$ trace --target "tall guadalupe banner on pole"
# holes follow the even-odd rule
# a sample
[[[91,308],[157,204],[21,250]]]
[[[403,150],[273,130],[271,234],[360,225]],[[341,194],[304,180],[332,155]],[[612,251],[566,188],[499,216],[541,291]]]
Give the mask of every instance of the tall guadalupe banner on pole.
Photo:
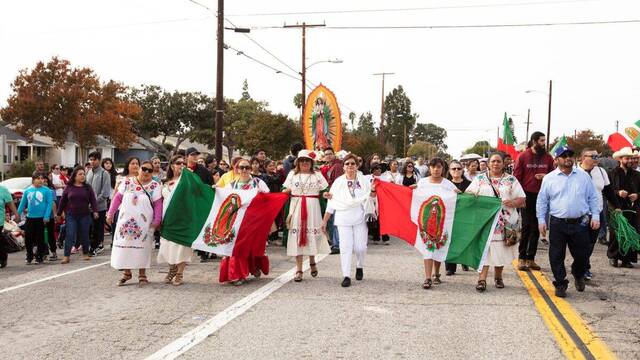
[[[311,92],[306,100],[303,115],[302,126],[306,149],[311,150],[322,150],[327,147],[332,147],[336,152],[341,149],[342,135],[342,127],[340,110],[335,95],[328,88],[321,84]]]

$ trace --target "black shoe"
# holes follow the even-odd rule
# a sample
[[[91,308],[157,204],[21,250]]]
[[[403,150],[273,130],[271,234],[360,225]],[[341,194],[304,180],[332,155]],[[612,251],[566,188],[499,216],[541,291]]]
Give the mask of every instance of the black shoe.
[[[565,284],[566,285],[556,286],[555,289],[555,296],[561,298],[565,298],[567,295],[566,290],[567,292],[567,285]]]
[[[42,264],[44,261],[45,260],[41,257],[37,257],[36,260],[36,264]]]
[[[8,256],[5,254],[0,260],[0,268],[5,268],[7,265]]]
[[[463,272],[464,271],[469,271],[469,267],[466,265],[462,265]]]
[[[446,276],[451,276],[455,274],[455,272],[450,270],[447,270],[446,272]]]
[[[350,287],[351,283],[351,279],[348,277],[344,277],[344,278],[341,284],[342,287]]]
[[[331,251],[331,255],[340,254],[340,250],[335,248],[332,248]]]
[[[363,269],[361,268],[356,268],[356,281],[357,279],[359,281],[363,279]]]
[[[33,259],[25,259],[25,264],[30,265],[32,264]]]
[[[633,264],[632,264],[629,262],[622,262],[621,267],[626,268],[634,268]]]
[[[92,249],[92,251],[91,249],[88,253],[89,257],[95,257],[96,255],[96,251]]]
[[[618,260],[616,259],[609,259],[609,262],[610,266],[615,267],[617,268],[618,266]]]
[[[575,280],[575,285],[576,289],[578,292],[582,292],[585,290],[586,282],[584,277],[581,277],[577,278],[577,277],[573,280]]]
[[[382,244],[386,246],[390,245],[390,244],[389,240],[383,240]]]

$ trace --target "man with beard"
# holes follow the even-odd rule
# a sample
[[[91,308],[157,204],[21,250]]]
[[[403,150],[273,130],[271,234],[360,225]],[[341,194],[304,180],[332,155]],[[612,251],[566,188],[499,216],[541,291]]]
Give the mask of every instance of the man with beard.
[[[636,214],[630,211],[626,212],[623,210],[628,210],[637,211],[639,207],[637,203],[639,189],[639,175],[633,168],[637,158],[637,154],[633,152],[631,148],[626,147],[613,154],[613,158],[619,162],[618,166],[612,170],[610,176],[611,184],[617,197],[623,211],[623,215],[635,229],[638,229],[638,218]],[[633,268],[632,262],[637,262],[637,252],[630,250],[624,255],[620,250],[613,228],[610,228],[610,239],[607,252],[607,256],[611,266],[616,267],[621,266],[627,268]]]
[[[540,233],[544,236],[549,229],[549,261],[554,276],[555,296],[560,297],[565,297],[568,284],[564,262],[566,255],[567,246],[574,260],[571,266],[571,272],[574,277],[576,290],[582,293],[585,289],[585,274],[588,270],[590,247],[590,229],[595,230],[599,228],[600,224],[599,218],[600,204],[598,198],[603,196],[597,192],[590,176],[584,171],[574,168],[573,150],[566,145],[557,148],[555,152],[558,168],[544,177],[537,199],[537,219]],[[549,216],[549,224],[547,228],[547,216]]]
[[[539,223],[536,217],[536,205],[538,193],[540,189],[543,177],[554,169],[554,162],[552,157],[547,153],[545,148],[546,138],[543,133],[537,131],[532,134],[527,148],[523,153],[518,156],[513,173],[524,189],[526,197],[526,207],[522,209],[522,237],[519,245],[518,270],[525,271],[529,269],[534,270],[540,270],[540,266],[535,263],[535,257],[537,250],[538,242],[540,235],[538,228]]]

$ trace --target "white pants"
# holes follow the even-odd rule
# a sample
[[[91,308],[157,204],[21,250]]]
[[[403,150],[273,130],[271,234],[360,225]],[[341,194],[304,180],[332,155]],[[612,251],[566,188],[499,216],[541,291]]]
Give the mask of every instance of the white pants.
[[[367,242],[368,230],[365,222],[362,223],[351,226],[342,226],[338,225],[340,254],[342,272],[344,277],[350,277],[352,254],[355,250],[356,260],[356,268],[364,268],[364,261],[367,248]]]

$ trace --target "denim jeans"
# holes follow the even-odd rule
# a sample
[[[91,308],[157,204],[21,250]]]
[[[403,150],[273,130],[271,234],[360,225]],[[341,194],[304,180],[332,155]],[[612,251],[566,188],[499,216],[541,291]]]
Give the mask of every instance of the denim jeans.
[[[91,215],[87,214],[79,215],[67,214],[66,219],[66,234],[64,244],[64,256],[71,256],[71,249],[74,245],[77,237],[82,245],[83,254],[87,254],[90,248],[89,239],[89,229],[91,222]]]

